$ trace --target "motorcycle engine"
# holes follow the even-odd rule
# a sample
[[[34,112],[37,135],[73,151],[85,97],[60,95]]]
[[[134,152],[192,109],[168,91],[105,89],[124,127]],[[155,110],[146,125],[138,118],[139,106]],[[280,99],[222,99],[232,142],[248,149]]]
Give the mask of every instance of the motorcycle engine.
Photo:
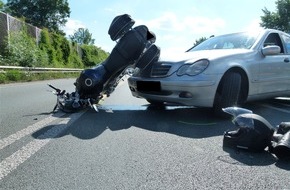
[[[81,99],[82,98],[84,99],[89,98],[94,98],[94,99],[98,98],[98,97],[103,89],[103,84],[107,77],[106,76],[107,73],[106,70],[102,64],[101,64],[96,67],[91,69],[87,69],[81,72],[80,76],[77,79],[75,83],[76,89]]]

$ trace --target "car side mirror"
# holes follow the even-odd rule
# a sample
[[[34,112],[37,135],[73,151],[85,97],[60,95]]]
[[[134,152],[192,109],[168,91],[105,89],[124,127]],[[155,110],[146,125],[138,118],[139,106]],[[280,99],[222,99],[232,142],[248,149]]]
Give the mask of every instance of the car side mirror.
[[[279,46],[275,45],[272,45],[264,47],[262,49],[262,54],[265,56],[272,55],[276,55],[280,53],[281,52],[281,48]]]

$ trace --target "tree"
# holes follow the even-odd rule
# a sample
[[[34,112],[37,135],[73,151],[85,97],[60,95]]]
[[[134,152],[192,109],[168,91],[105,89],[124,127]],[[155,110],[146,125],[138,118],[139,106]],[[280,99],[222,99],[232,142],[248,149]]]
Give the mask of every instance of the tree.
[[[262,9],[264,16],[261,16],[262,23],[261,21],[260,26],[266,28],[271,28],[276,29],[290,33],[290,0],[278,0],[275,2],[277,6],[277,10],[276,12],[272,12],[267,9],[267,8]]]
[[[195,42],[193,46],[194,47],[198,45],[204,41],[208,39],[206,37],[202,37],[197,40]]]
[[[74,32],[74,34],[69,36],[69,37],[71,40],[71,41],[81,45],[84,44],[89,45],[93,45],[95,40],[93,38],[92,40],[92,35],[89,31],[88,29],[80,28],[78,30]]]
[[[24,17],[26,22],[31,24],[40,28],[47,28],[54,31],[60,31],[60,27],[65,25],[67,19],[70,15],[70,9],[67,0],[7,0],[6,8],[12,16],[19,17]]]
[[[4,7],[4,4],[2,0],[0,0],[0,11],[2,11]]]
[[[98,64],[99,64],[107,58],[109,54],[100,48],[92,45],[88,45],[84,44],[81,46],[82,52],[82,60],[84,64],[85,67],[92,67]]]

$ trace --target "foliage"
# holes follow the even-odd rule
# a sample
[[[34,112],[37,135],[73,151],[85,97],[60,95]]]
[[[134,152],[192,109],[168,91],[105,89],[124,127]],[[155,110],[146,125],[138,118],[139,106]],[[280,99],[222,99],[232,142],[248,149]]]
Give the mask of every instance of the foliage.
[[[1,12],[4,8],[4,4],[2,0],[0,0],[0,10]]]
[[[108,57],[108,53],[93,45],[86,45],[82,47],[76,43],[68,40],[59,32],[53,31],[43,28],[38,39],[32,36],[30,29],[25,23],[20,21],[16,28],[9,33],[1,47],[0,56],[0,65],[20,66],[29,67],[50,67],[81,68],[94,66]],[[12,73],[5,73],[7,74],[0,73],[0,81],[22,80],[22,75],[20,75],[16,72]],[[84,42],[89,44],[94,42],[88,30],[84,30],[84,34],[89,34],[88,38]],[[21,3],[27,2],[25,0]]]
[[[24,82],[41,80],[45,80],[61,78],[77,78],[80,74],[80,72],[55,72],[37,73],[32,73],[28,71],[10,70],[5,71],[7,72],[1,72],[0,75],[0,84],[15,82]]]
[[[12,81],[20,81],[23,77],[24,74],[17,70],[11,70],[6,72],[6,76],[7,80]]]
[[[277,0],[276,2],[277,8],[276,12],[272,12],[267,9],[268,8],[262,9],[264,16],[261,16],[262,23],[261,21],[260,26],[267,28],[277,29],[282,31],[289,32],[290,34],[290,0]]]
[[[39,46],[40,50],[41,50],[45,53],[48,60],[47,66],[53,66],[53,63],[56,63],[56,53],[54,47],[52,45],[50,35],[47,29],[43,29],[41,32],[41,34],[39,42]]]
[[[49,63],[51,63],[47,66],[54,67],[67,67],[82,68],[84,67],[81,59],[79,55],[78,56],[77,48],[72,45],[66,38],[59,34],[54,32],[50,33],[49,33],[47,29],[43,29],[41,33],[41,38],[39,44],[39,48],[47,53],[49,59]]]
[[[72,40],[70,41],[83,45],[81,44],[93,45],[95,40],[93,38],[92,40],[92,35],[89,31],[88,29],[80,28],[78,30],[74,32],[74,34],[69,36],[69,38]]]
[[[80,47],[76,44],[75,43],[71,43],[70,46],[71,54],[69,58],[69,63],[72,63],[73,64],[75,68],[83,68],[84,66],[84,64],[81,58],[82,51]]]
[[[59,39],[61,40],[60,48],[62,52],[62,58],[64,62],[65,65],[68,65],[69,63],[69,58],[71,54],[72,53],[74,53],[71,50],[70,42],[65,38],[63,36]]]
[[[61,47],[62,42],[64,37],[54,32],[52,32],[51,35],[51,44],[53,47],[55,51],[56,57],[56,62],[54,64],[55,67],[61,67],[61,65],[64,65],[63,54]]]
[[[11,32],[9,36],[9,42],[6,48],[4,55],[0,56],[0,64],[3,65],[19,66],[30,67],[55,67],[78,68],[91,67],[103,61],[108,57],[108,53],[100,48],[93,45],[84,45],[80,46],[76,43],[72,43],[63,36],[59,34],[54,32],[50,33],[47,29],[42,29],[39,41],[37,46],[36,40],[28,35],[26,29],[21,30],[16,32]]]
[[[42,53],[39,49],[36,43],[35,39],[31,38],[27,33],[25,29],[23,29],[17,32],[10,32],[9,37],[9,43],[7,43],[6,52],[4,56],[8,60],[8,65],[29,66],[34,66],[38,65]],[[46,62],[48,61],[43,60],[43,56],[42,61]]]
[[[0,73],[0,84],[2,83],[6,83],[4,82],[7,81],[6,74],[4,73]]]
[[[70,15],[70,10],[69,5],[67,0],[7,0],[6,7],[10,8],[8,10],[11,15],[19,18],[24,17],[26,22],[38,27],[41,28],[45,27],[55,31],[60,31],[60,27],[65,25],[67,19]]]
[[[197,39],[194,44],[193,47],[197,46],[198,45],[204,41],[208,39],[206,37],[202,37],[198,39]]]
[[[104,60],[108,57],[108,53],[107,53],[100,48],[97,47],[92,45],[82,45],[81,48],[83,53],[82,55],[82,59],[85,66],[86,67],[90,67],[94,66],[98,64]]]
[[[71,56],[69,58],[69,63],[71,63],[74,67],[75,68],[84,68],[84,65],[82,61],[80,56],[75,52],[76,53],[71,54]]]

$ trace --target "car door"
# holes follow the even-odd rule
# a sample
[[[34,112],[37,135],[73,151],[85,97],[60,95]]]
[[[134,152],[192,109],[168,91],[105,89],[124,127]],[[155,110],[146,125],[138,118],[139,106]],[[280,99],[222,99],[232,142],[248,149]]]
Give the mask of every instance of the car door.
[[[285,72],[288,82],[288,86],[287,84],[288,90],[290,90],[290,33],[289,35],[283,34],[282,33],[281,37],[284,44],[285,49],[285,53],[287,56],[287,58],[283,61],[285,62],[283,72]]]
[[[290,56],[285,49],[282,41],[278,33],[270,33],[263,43],[263,47],[265,47],[269,45],[275,45],[280,46],[281,50],[280,54],[274,55],[268,55],[263,58],[260,65],[259,78],[259,90],[258,90],[260,94],[269,93],[274,93],[278,95],[279,95],[280,92],[285,91],[289,89],[290,71],[289,73],[290,67],[289,61],[290,57]]]

